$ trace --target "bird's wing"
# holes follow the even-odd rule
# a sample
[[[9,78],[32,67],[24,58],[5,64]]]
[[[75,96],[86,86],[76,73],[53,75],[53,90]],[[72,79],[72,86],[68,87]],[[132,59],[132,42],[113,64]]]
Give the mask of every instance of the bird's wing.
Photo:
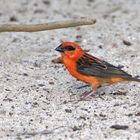
[[[103,78],[120,77],[126,79],[132,78],[132,76],[122,70],[118,67],[112,65],[105,61],[99,59],[86,53],[77,61],[77,71],[82,74],[84,75],[91,76],[95,76]]]

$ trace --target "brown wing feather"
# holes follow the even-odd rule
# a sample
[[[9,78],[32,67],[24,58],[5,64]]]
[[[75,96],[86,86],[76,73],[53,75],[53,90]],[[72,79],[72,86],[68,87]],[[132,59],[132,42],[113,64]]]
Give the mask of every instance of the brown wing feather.
[[[107,62],[99,59],[86,53],[77,61],[77,71],[82,74],[90,76],[95,76],[103,78],[106,78],[119,77],[127,79],[131,79],[132,77],[131,75],[125,72],[119,68],[110,64]]]

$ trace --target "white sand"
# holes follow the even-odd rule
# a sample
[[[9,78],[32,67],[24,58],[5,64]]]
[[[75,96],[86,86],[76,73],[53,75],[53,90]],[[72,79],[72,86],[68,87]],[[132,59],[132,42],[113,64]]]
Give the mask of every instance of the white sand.
[[[0,33],[0,102],[0,139],[11,139],[50,140],[108,140],[124,140],[128,139],[133,140],[138,140],[140,137],[140,116],[134,115],[140,112],[140,83],[124,83],[108,87],[104,87],[99,90],[100,93],[105,92],[104,99],[98,98],[93,98],[88,101],[77,102],[81,94],[91,89],[85,88],[78,90],[76,88],[84,84],[81,82],[77,81],[71,76],[68,73],[62,65],[56,64],[52,64],[50,61],[60,55],[54,50],[60,43],[60,40],[71,41],[79,41],[79,44],[85,49],[90,49],[90,53],[91,53],[115,65],[124,65],[124,70],[135,76],[140,74],[140,0],[63,0],[0,0],[0,23],[8,23],[10,18],[16,18],[18,23],[41,23],[45,22],[70,19],[84,17],[96,18],[97,22],[96,25],[81,27],[79,31],[75,28],[64,29],[45,32],[29,33]],[[129,128],[125,130],[116,130],[109,127],[116,124],[123,125],[127,125]],[[119,91],[117,90],[122,90],[127,92],[126,96],[122,95],[112,95],[110,93]],[[131,42],[131,46],[124,45],[122,41],[124,39]],[[102,49],[98,48],[101,44]]]

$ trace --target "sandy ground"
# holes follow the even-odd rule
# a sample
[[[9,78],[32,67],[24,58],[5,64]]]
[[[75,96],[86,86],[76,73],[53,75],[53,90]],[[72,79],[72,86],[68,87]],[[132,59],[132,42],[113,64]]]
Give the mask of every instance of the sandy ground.
[[[71,76],[68,74],[63,65],[50,63],[52,62],[50,61],[60,55],[53,49],[60,44],[60,40],[71,41],[77,41],[85,49],[89,49],[91,54],[106,60],[115,65],[122,65],[124,70],[135,76],[140,75],[140,0],[66,0],[0,0],[0,22],[3,23],[15,22],[22,23],[39,23],[85,17],[94,18],[98,19],[96,25],[50,31],[33,33],[0,33],[0,108],[0,139],[11,139],[46,140],[105,140],[140,140],[140,84],[135,82],[118,84],[110,87],[103,87],[97,92],[106,94],[102,96],[102,99],[98,97],[85,101],[78,101],[81,94],[91,89],[89,87],[78,90],[77,87],[84,85],[84,83],[77,81]],[[127,126],[125,130],[117,130],[110,127],[113,125],[118,125]],[[114,95],[113,93],[119,90],[127,93],[124,95]],[[123,40],[129,41],[132,44],[123,43]]]

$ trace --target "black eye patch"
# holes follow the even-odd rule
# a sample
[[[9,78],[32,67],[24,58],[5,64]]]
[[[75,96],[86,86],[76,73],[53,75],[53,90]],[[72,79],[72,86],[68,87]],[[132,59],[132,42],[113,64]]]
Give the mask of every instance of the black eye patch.
[[[75,50],[75,48],[71,46],[66,46],[64,49],[64,50],[71,51]]]

